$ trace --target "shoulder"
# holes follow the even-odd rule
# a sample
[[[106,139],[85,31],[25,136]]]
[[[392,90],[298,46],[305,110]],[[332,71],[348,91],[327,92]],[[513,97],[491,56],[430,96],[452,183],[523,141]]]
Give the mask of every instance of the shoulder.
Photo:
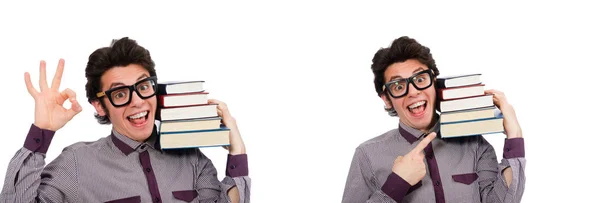
[[[68,146],[64,148],[61,154],[67,153],[70,152],[78,154],[81,153],[85,153],[94,152],[107,147],[109,143],[107,142],[110,141],[110,137],[108,136],[99,139],[95,141],[83,141],[77,142]]]
[[[83,141],[72,144],[64,148],[58,156],[49,163],[45,168],[46,172],[51,171],[54,169],[65,169],[69,171],[77,170],[78,166],[78,162],[100,154],[102,154],[97,151],[102,148],[106,141],[106,138],[101,138],[95,141],[85,142]]]
[[[388,145],[392,143],[397,143],[399,134],[398,130],[397,128],[388,131],[382,134],[361,143],[356,149],[358,151],[373,151],[370,149],[384,148]]]
[[[85,160],[96,159],[100,156],[106,156],[109,151],[110,151],[112,142],[110,136],[106,136],[94,141],[80,141],[72,144],[64,148],[63,149],[57,158],[57,159],[61,158],[61,160],[74,160],[72,161],[81,160]]]

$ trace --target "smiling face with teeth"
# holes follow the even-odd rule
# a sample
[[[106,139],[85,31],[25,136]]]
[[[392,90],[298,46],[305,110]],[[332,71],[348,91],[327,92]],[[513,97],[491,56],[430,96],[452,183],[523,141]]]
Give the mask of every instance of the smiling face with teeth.
[[[397,113],[402,123],[416,129],[423,131],[427,131],[431,126],[434,113],[436,94],[434,84],[423,90],[417,90],[412,84],[408,84],[408,92],[405,96],[398,98],[391,97],[387,91],[382,94],[381,97],[388,108],[393,107]],[[414,59],[410,59],[403,62],[397,62],[387,67],[384,74],[384,78],[386,83],[393,80],[405,79],[420,71],[429,69],[427,66]]]
[[[131,101],[128,105],[121,107],[114,107],[109,101],[107,97],[102,98],[107,109],[102,108],[102,105],[98,102],[93,102],[94,107],[100,116],[108,115],[114,129],[121,134],[137,141],[142,142],[148,138],[152,133],[154,125],[155,111],[157,104],[156,95],[146,99],[142,99],[134,92],[131,96]],[[101,78],[101,82],[102,92],[116,87],[132,85],[141,80],[150,77],[149,72],[142,66],[135,64],[131,64],[124,67],[114,67],[105,72]]]

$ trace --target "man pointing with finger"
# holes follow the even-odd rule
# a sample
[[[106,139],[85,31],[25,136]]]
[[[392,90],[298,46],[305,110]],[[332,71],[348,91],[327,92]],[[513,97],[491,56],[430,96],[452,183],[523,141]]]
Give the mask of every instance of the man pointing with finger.
[[[3,188],[0,194],[0,203],[41,202],[109,202],[113,203],[150,202],[156,203],[167,202],[250,202],[250,181],[245,147],[236,123],[224,102],[210,99],[208,103],[217,104],[218,116],[223,117],[223,122],[230,130],[230,142],[225,179],[218,181],[217,172],[211,161],[199,149],[161,150],[156,126],[154,121],[157,108],[157,78],[154,63],[148,50],[127,37],[113,42],[110,47],[99,48],[90,55],[85,72],[87,80],[86,89],[87,100],[96,110],[95,117],[100,124],[112,124],[112,130],[101,135],[106,136],[94,142],[79,142],[65,148],[59,156],[45,166],[45,155],[49,148],[53,135],[82,110],[74,92],[68,89],[59,91],[65,61],[61,59],[50,88],[46,80],[45,62],[41,61],[40,68],[39,91],[32,85],[29,74],[25,73],[25,81],[27,89],[35,101],[35,119],[25,139],[24,145],[14,156],[9,164]],[[65,109],[62,104],[68,99],[72,105],[70,109]],[[84,129],[80,129],[82,133],[98,133]]]
[[[386,109],[390,115],[399,117],[399,127],[367,141],[357,147],[349,170],[342,202],[346,203],[383,202],[427,203],[432,202],[440,203],[473,202],[497,203],[520,202],[524,191],[525,179],[524,143],[520,127],[513,109],[502,92],[488,89],[486,93],[493,94],[494,105],[498,107],[504,116],[504,131],[506,135],[503,158],[499,164],[494,149],[482,136],[475,136],[444,139],[435,138],[439,129],[438,116],[435,111],[436,97],[435,78],[440,74],[429,49],[409,37],[402,37],[395,40],[390,47],[381,49],[373,56],[371,68],[374,74],[374,83],[378,96],[384,101]]]

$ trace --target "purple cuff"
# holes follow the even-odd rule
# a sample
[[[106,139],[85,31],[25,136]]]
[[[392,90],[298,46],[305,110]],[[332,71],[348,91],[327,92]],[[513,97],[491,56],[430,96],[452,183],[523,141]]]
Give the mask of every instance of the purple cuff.
[[[247,176],[248,176],[248,167],[247,154],[231,155],[229,154],[227,159],[226,176],[232,177]]]
[[[381,188],[384,193],[393,199],[397,202],[402,202],[403,199],[406,194],[411,187],[411,185],[399,176],[392,172],[388,177],[382,188]]]
[[[55,131],[48,130],[39,128],[33,124],[32,124],[30,128],[30,130],[26,138],[24,145],[24,147],[35,153],[36,152],[42,153],[46,153],[52,140]]]
[[[523,157],[525,156],[524,143],[524,139],[522,138],[513,138],[511,139],[507,139],[505,140],[503,157],[506,159],[514,158]]]

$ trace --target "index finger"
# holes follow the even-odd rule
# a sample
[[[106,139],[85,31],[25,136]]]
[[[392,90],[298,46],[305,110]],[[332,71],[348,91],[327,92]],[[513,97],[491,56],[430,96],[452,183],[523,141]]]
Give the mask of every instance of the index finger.
[[[60,59],[58,65],[57,69],[54,76],[51,87],[53,89],[58,90],[61,82],[62,74],[63,76],[64,64],[64,59]]]
[[[414,149],[409,152],[412,153],[417,153],[423,151],[429,144],[433,140],[434,140],[437,134],[434,132],[433,132],[428,135],[420,142],[418,144]]]

